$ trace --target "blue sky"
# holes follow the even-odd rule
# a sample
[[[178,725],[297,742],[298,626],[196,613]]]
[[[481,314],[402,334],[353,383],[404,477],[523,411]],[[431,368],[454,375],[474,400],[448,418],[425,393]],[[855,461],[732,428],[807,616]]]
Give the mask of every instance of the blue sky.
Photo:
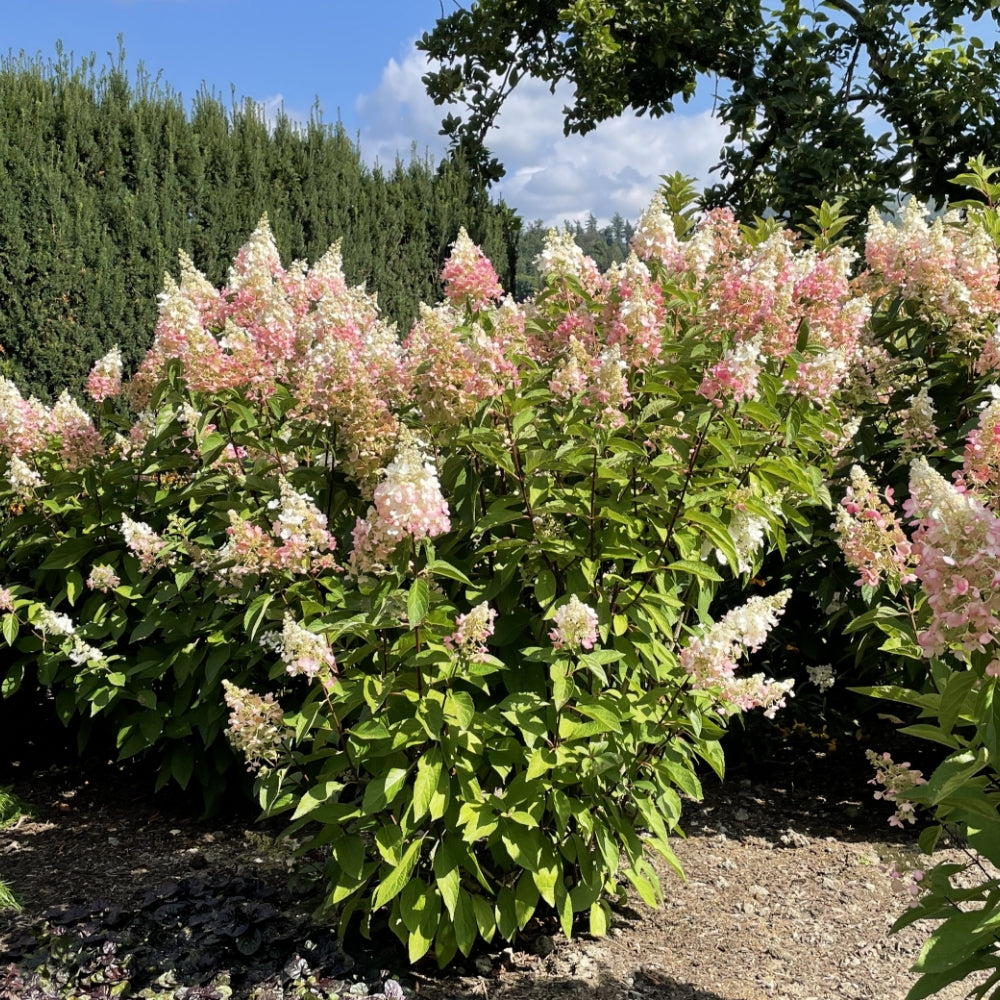
[[[189,102],[203,85],[229,101],[233,86],[239,98],[249,97],[268,108],[281,104],[290,115],[305,119],[318,99],[325,121],[340,120],[359,141],[366,161],[393,162],[397,151],[407,158],[412,145],[438,159],[445,148],[437,133],[443,112],[427,99],[419,79],[427,65],[412,43],[452,6],[451,0],[242,0],[35,0],[6,4],[0,30],[0,53],[55,58],[57,40],[78,58],[95,52],[101,64],[117,52],[121,34],[130,73],[139,62]],[[631,117],[609,122],[587,137],[563,137],[560,111],[569,96],[549,93],[547,86],[528,80],[521,84],[505,111],[491,145],[509,171],[498,192],[527,219],[541,218],[551,225],[592,212],[603,220],[618,212],[634,221],[653,193],[661,174],[678,170],[705,178],[721,144],[722,132],[707,110],[653,121]]]

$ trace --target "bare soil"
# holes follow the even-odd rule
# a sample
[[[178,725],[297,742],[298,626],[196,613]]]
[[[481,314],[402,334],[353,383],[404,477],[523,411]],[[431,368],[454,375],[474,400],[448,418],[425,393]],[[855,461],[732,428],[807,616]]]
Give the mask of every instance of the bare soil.
[[[894,892],[886,871],[895,856],[916,853],[916,830],[894,831],[887,825],[888,808],[874,801],[860,746],[839,750],[786,744],[775,757],[736,768],[722,784],[706,779],[705,801],[686,805],[686,838],[674,841],[687,881],[663,866],[664,906],[652,912],[636,899],[620,910],[608,937],[593,940],[583,933],[570,941],[546,927],[533,927],[514,948],[488,948],[440,973],[432,965],[411,969],[391,942],[347,941],[339,989],[353,982],[355,994],[390,977],[426,1000],[592,998],[599,1000],[903,1000],[915,979],[910,971],[927,929],[916,926],[890,937],[889,926],[906,905],[906,897]],[[283,913],[282,935],[318,938],[294,897],[281,894],[288,868],[263,831],[246,815],[200,821],[179,798],[150,795],[147,778],[104,761],[15,775],[7,784],[30,805],[33,815],[0,832],[0,874],[24,904],[20,915],[0,915],[0,971],[7,967],[9,982],[20,982],[11,971],[32,961],[27,941],[47,919],[64,936],[113,911],[119,924],[132,912],[173,897],[175,911],[191,886],[227,886],[226,879],[249,879],[278,887],[274,907]],[[274,1000],[292,996],[287,962],[232,977],[233,999]],[[203,982],[178,983],[170,995],[182,1000],[214,995]],[[22,1000],[17,993],[0,979],[0,998]],[[946,1000],[965,997],[967,990],[957,986],[939,995]],[[89,929],[96,948],[104,938]]]

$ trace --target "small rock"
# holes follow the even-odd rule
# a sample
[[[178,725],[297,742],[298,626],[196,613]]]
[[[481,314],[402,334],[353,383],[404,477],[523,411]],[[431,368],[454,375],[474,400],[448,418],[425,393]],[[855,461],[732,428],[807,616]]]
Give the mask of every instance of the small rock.
[[[492,964],[489,958],[483,954],[475,958],[474,963],[474,967],[477,974],[484,977],[492,974]]]
[[[809,838],[789,827],[786,831],[782,832],[779,839],[782,845],[800,848],[809,846]]]
[[[540,957],[545,957],[552,953],[555,949],[555,943],[551,936],[542,934],[538,936],[534,941],[532,945],[532,952]]]

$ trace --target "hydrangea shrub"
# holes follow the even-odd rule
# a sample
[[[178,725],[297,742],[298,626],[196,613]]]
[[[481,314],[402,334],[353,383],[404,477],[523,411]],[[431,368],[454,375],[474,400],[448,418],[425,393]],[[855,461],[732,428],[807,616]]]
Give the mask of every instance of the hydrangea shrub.
[[[879,796],[893,804],[892,825],[914,824],[924,815],[931,820],[920,836],[920,847],[930,856],[945,833],[969,852],[968,864],[926,861],[893,875],[909,904],[894,928],[925,920],[933,923],[914,970],[920,974],[907,1000],[926,997],[976,972],[980,975],[970,996],[996,996],[1000,985],[1000,954],[994,929],[998,918],[1000,847],[1000,746],[997,683],[1000,672],[1000,395],[996,325],[1000,307],[996,204],[1000,189],[990,181],[995,171],[974,160],[959,181],[976,189],[981,199],[935,219],[913,201],[895,223],[873,220],[869,235],[867,287],[882,298],[882,370],[894,373],[884,407],[867,412],[868,444],[861,440],[855,454],[865,462],[853,467],[836,516],[836,534],[867,609],[852,620],[847,631],[883,657],[883,677],[860,691],[906,706],[914,720],[901,731],[934,744],[941,760],[929,776],[885,753],[869,752]],[[866,453],[878,439],[887,446]]]
[[[4,515],[0,532],[2,633],[9,648],[4,690],[14,690],[29,670],[54,691],[61,715],[102,713],[116,730],[122,754],[161,754],[161,778],[218,787],[234,746],[249,764],[265,812],[287,816],[290,836],[322,856],[327,899],[342,921],[386,919],[416,960],[431,950],[442,964],[480,939],[513,938],[540,908],[555,913],[568,934],[578,913],[600,934],[625,878],[650,905],[661,895],[648,850],[677,865],[669,840],[681,822],[682,796],[699,797],[698,760],[723,773],[719,740],[732,718],[757,707],[772,716],[790,698],[792,685],[753,664],[790,596],[787,590],[760,591],[756,571],[831,504],[825,483],[845,434],[838,399],[858,352],[871,304],[851,281],[852,253],[841,246],[809,246],[774,224],[747,230],[722,210],[696,220],[656,199],[638,225],[632,257],[602,274],[568,238],[552,233],[540,260],[545,289],[523,305],[504,297],[491,265],[463,232],[444,271],[447,295],[402,336],[382,322],[372,297],[344,283],[336,247],[314,266],[281,264],[265,221],[235,259],[225,286],[215,290],[187,259],[162,293],[154,347],[124,387],[114,352],[94,366],[88,411],[66,396],[50,409],[0,384]]]

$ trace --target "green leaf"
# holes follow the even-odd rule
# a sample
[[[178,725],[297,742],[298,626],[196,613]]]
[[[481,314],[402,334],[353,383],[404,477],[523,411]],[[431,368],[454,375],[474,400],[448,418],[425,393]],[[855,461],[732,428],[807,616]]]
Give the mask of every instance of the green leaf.
[[[414,820],[419,821],[429,810],[442,772],[441,754],[439,748],[432,748],[417,761],[417,770],[413,787],[413,808]]]
[[[512,860],[528,873],[537,872],[542,865],[545,852],[544,837],[537,827],[526,826],[508,817],[502,817],[500,821],[501,839]]]
[[[552,699],[553,705],[557,711],[562,709],[575,694],[576,688],[569,671],[569,667],[567,663],[560,659],[550,664],[550,675],[552,683]]]
[[[416,885],[420,890],[419,896],[414,894],[410,897],[409,916],[413,922],[407,942],[409,962],[415,963],[426,954],[432,944],[440,922],[441,900],[433,886],[428,886],[420,880],[414,880],[409,883],[407,890]],[[401,909],[405,916],[407,910],[401,905]]]
[[[408,883],[416,866],[423,842],[423,837],[410,843],[399,864],[390,871],[377,887],[372,899],[372,909],[377,910],[396,897]]]
[[[443,920],[439,924],[434,942],[435,957],[440,969],[446,967],[454,957],[457,951],[457,943],[455,938],[454,925],[451,921]]]
[[[562,875],[561,866],[557,865],[550,867],[544,867],[532,873],[534,883],[540,895],[550,906],[555,907],[555,889],[557,881]]]
[[[608,912],[607,905],[602,901],[591,904],[589,915],[589,931],[592,936],[599,937],[606,935],[608,928]]]
[[[155,710],[157,706],[157,698],[155,693],[149,689],[141,689],[136,694],[136,699],[141,706],[148,709]]]
[[[328,780],[318,782],[304,791],[299,798],[298,804],[291,818],[293,821],[313,811],[323,805],[336,796],[343,790],[344,786],[342,782]]]
[[[95,549],[95,539],[90,536],[67,538],[54,548],[47,558],[41,564],[41,569],[68,569],[76,565]]]
[[[243,624],[245,630],[251,640],[256,640],[259,630],[265,621],[267,610],[275,598],[274,594],[268,591],[257,596],[251,603],[244,615]]]
[[[343,872],[355,880],[362,880],[367,850],[364,840],[360,836],[342,833],[333,840],[330,850],[333,857]]]
[[[194,764],[194,752],[191,746],[185,744],[174,748],[170,757],[170,772],[182,789],[186,788],[193,772]]]
[[[433,870],[440,895],[450,916],[454,919],[460,891],[461,883],[460,860],[464,852],[456,846],[454,839],[444,836],[436,851],[433,864]]]
[[[924,854],[932,854],[943,831],[943,827],[938,824],[927,827],[920,834],[918,841],[920,849]]]
[[[476,943],[478,928],[477,912],[473,897],[463,889],[459,894],[453,917],[457,946],[463,955],[468,956]]]
[[[400,767],[391,767],[385,775],[376,776],[371,779],[365,789],[362,805],[363,812],[368,815],[373,815],[385,809],[396,797],[404,786],[408,770]]]
[[[980,698],[981,702],[976,714],[979,721],[978,730],[984,746],[989,754],[991,765],[994,770],[1000,769],[1000,701],[997,697],[997,678],[991,678],[988,682],[984,683]]]
[[[471,896],[476,923],[481,937],[487,942],[491,941],[497,930],[496,912],[493,906],[482,896],[478,894]]]
[[[0,694],[4,698],[10,697],[19,690],[24,677],[24,667],[23,663],[19,663],[13,667],[9,669],[0,685]]]
[[[986,752],[981,747],[977,752],[967,751],[951,755],[939,764],[925,785],[918,787],[911,796],[922,801],[926,801],[931,805],[937,805],[944,801],[984,767],[986,763]]]
[[[475,706],[471,695],[465,691],[449,691],[445,699],[444,708],[445,715],[462,729],[468,729],[475,716]]]
[[[382,858],[391,865],[395,866],[400,862],[402,855],[402,847],[405,839],[403,831],[398,824],[390,819],[379,827],[374,836],[375,843]]]
[[[899,732],[946,746],[952,749],[958,749],[961,744],[955,736],[939,727],[926,724],[916,724],[900,728]]]
[[[631,867],[627,867],[624,872],[627,878],[636,890],[641,898],[650,908],[654,909],[658,908],[659,903],[656,891],[652,884],[647,878],[635,871]]]
[[[523,930],[534,914],[539,900],[539,893],[534,883],[532,873],[525,871],[519,878],[515,892],[514,902],[518,930]]]
[[[719,582],[723,579],[719,574],[709,563],[688,559],[681,559],[671,563],[666,567],[667,571],[677,574],[684,573],[711,582]]]
[[[534,597],[539,606],[545,610],[555,597],[557,588],[555,575],[548,569],[543,569],[538,572],[534,588]]]
[[[496,923],[501,936],[509,942],[513,939],[518,930],[517,917],[517,911],[514,894],[508,887],[503,886],[496,895]]]
[[[472,586],[473,584],[467,575],[451,564],[443,560],[435,559],[429,562],[427,566],[427,570],[430,574],[447,578]]]
[[[407,599],[407,617],[411,628],[421,625],[426,618],[429,607],[430,599],[429,587],[424,577],[419,577],[412,582]]]
[[[939,723],[945,733],[950,733],[960,715],[968,714],[972,710],[975,700],[973,690],[978,683],[979,679],[977,674],[971,671],[954,672],[949,677],[941,696],[939,711]]]
[[[915,971],[926,974],[944,972],[958,968],[979,952],[987,950],[992,951],[995,939],[995,931],[1000,922],[1000,912],[991,906],[980,910],[954,913],[946,918],[929,937],[913,967]]]
[[[579,701],[572,707],[578,712],[588,718],[592,719],[601,724],[602,730],[621,734],[621,727],[618,715],[605,705],[597,702],[589,703]]]
[[[561,881],[556,884],[556,901],[555,908],[557,912],[563,932],[567,938],[572,938],[573,910],[570,896],[567,892],[564,884]]]
[[[4,638],[9,646],[13,647],[17,638],[19,627],[17,617],[12,613],[6,613],[3,617],[2,629]]]

